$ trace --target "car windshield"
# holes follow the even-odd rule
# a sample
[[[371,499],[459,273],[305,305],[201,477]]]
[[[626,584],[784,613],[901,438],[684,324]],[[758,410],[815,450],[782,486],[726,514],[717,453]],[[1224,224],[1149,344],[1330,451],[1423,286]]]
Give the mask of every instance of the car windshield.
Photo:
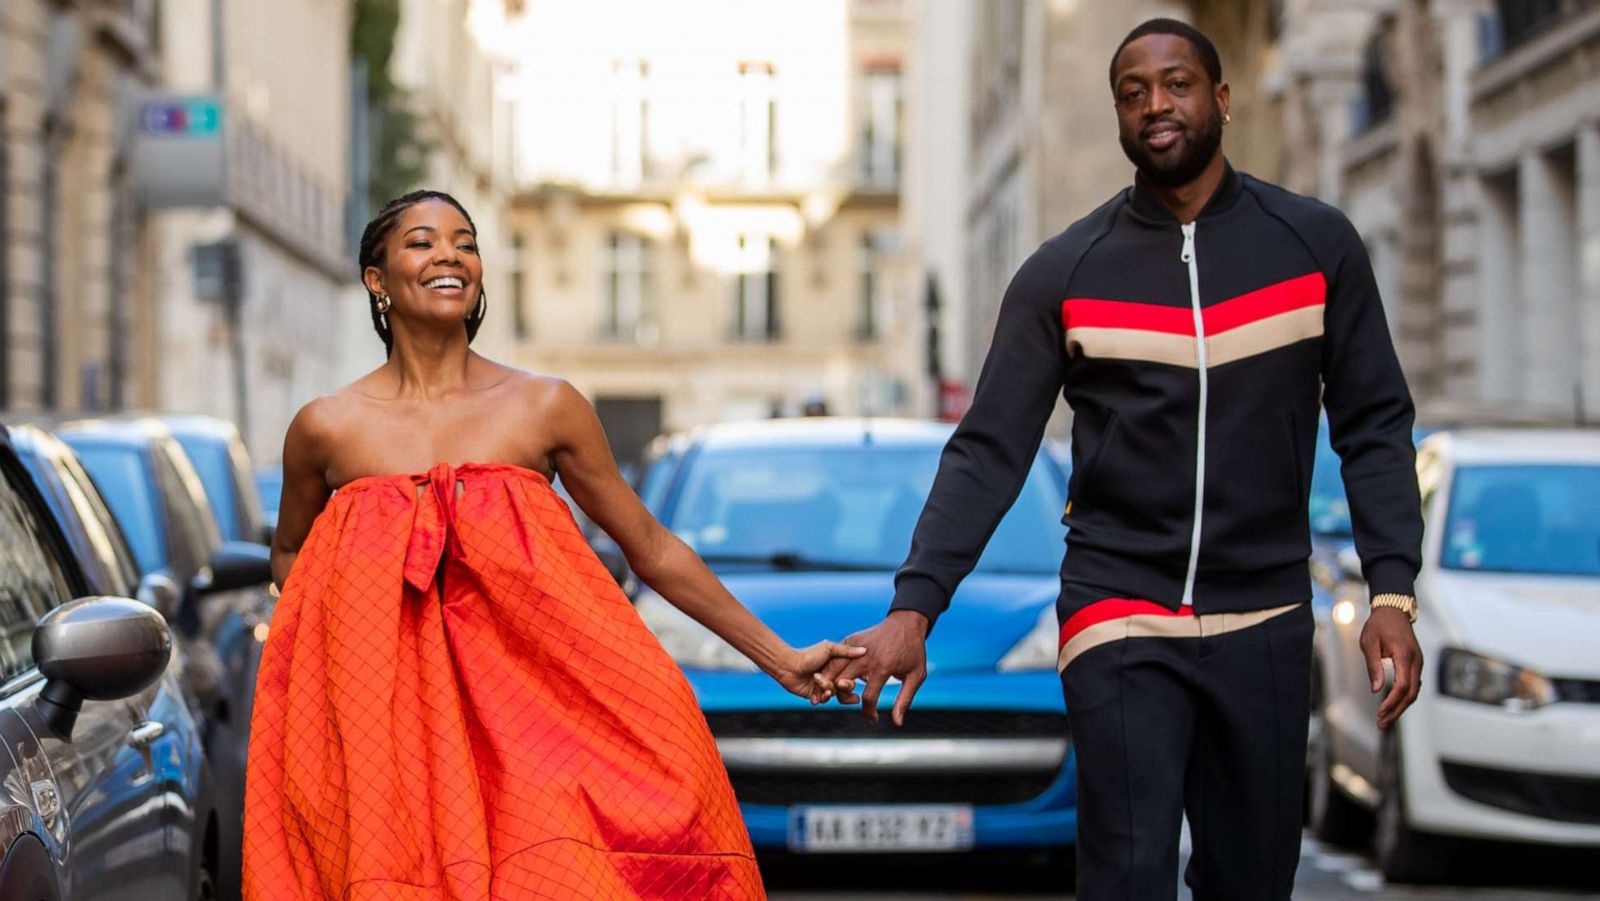
[[[940,446],[877,448],[870,447],[769,449],[703,453],[689,463],[680,494],[669,515],[669,527],[707,560],[798,569],[893,570],[901,564],[938,467]],[[975,569],[993,573],[1053,574],[1059,570],[1063,551],[1062,497],[1044,462],[1037,460],[1015,504],[999,525]]]
[[[141,572],[148,573],[163,568],[166,562],[162,553],[163,535],[143,453],[133,448],[78,446],[76,450],[81,463],[87,471],[117,520],[132,550]]]
[[[238,535],[240,520],[238,514],[231,462],[226,445],[190,437],[179,436],[178,441],[190,459],[203,485],[207,499],[211,505],[223,538],[227,540],[239,540],[244,536]]]
[[[1600,509],[1600,465],[1489,465],[1458,468],[1453,481],[1440,564],[1446,569],[1562,575],[1600,575],[1600,521],[1593,512]]]

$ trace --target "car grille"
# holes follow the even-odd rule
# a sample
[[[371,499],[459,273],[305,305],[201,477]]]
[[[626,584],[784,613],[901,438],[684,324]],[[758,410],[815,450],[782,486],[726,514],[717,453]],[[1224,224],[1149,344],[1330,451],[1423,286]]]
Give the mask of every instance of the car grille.
[[[829,710],[708,712],[707,720],[713,734],[719,738],[956,738],[1069,737],[1068,718],[1063,714],[975,710],[915,709],[908,714],[905,725],[897,730],[889,722],[887,709],[881,710],[881,722],[875,725],[867,721],[857,710],[840,708]]]
[[[730,775],[735,794],[742,803],[761,805],[951,803],[982,805],[1016,804],[1028,801],[1043,793],[1057,777],[1058,771],[1018,774],[962,774],[942,775],[922,773],[902,775],[836,775],[821,771],[813,775],[805,773],[769,773],[732,771]]]
[[[1568,702],[1600,704],[1600,681],[1573,679],[1554,679],[1553,682],[1559,701]]]
[[[1463,797],[1491,806],[1545,819],[1582,824],[1600,824],[1600,779],[1551,775],[1498,769],[1448,762],[1443,762],[1442,767],[1447,786]]]
[[[1022,804],[1043,794],[1060,775],[1060,766],[1017,772],[967,771],[943,773],[929,770],[856,773],[834,770],[774,770],[730,768],[731,783],[740,802],[761,805],[950,803],[980,805]],[[844,740],[965,738],[982,739],[1031,738],[1069,738],[1068,720],[1064,714],[971,710],[914,709],[900,730],[889,724],[887,709],[878,725],[866,721],[857,710],[822,710],[717,712],[706,715],[712,731],[718,739],[757,738]]]

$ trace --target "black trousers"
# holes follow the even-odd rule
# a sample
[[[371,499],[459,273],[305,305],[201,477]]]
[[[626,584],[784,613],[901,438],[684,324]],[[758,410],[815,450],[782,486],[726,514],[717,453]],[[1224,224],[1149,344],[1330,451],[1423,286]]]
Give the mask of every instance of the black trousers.
[[[1197,901],[1264,901],[1291,898],[1300,847],[1313,617],[1306,602],[1256,614],[1173,614],[1142,602],[1106,601],[1084,607],[1066,622],[1062,677],[1078,763],[1078,898],[1082,901],[1171,901],[1176,897],[1181,817],[1188,816],[1193,852],[1184,877]]]

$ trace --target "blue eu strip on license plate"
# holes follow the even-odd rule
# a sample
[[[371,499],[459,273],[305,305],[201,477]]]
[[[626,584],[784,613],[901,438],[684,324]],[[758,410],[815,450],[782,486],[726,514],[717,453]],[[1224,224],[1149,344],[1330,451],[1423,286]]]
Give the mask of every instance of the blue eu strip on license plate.
[[[788,845],[793,852],[811,853],[938,852],[970,850],[974,843],[973,812],[969,805],[917,805],[913,806],[872,806],[854,807],[834,806],[793,808],[790,819]]]

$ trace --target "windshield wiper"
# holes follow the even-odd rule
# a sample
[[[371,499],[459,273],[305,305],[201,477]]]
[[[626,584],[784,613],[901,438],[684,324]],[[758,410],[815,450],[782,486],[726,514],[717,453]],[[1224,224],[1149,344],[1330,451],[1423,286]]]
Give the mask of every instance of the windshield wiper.
[[[780,551],[769,554],[705,554],[701,559],[708,564],[745,564],[765,566],[785,571],[890,572],[895,566],[866,562],[833,560],[809,557],[795,551]]]

